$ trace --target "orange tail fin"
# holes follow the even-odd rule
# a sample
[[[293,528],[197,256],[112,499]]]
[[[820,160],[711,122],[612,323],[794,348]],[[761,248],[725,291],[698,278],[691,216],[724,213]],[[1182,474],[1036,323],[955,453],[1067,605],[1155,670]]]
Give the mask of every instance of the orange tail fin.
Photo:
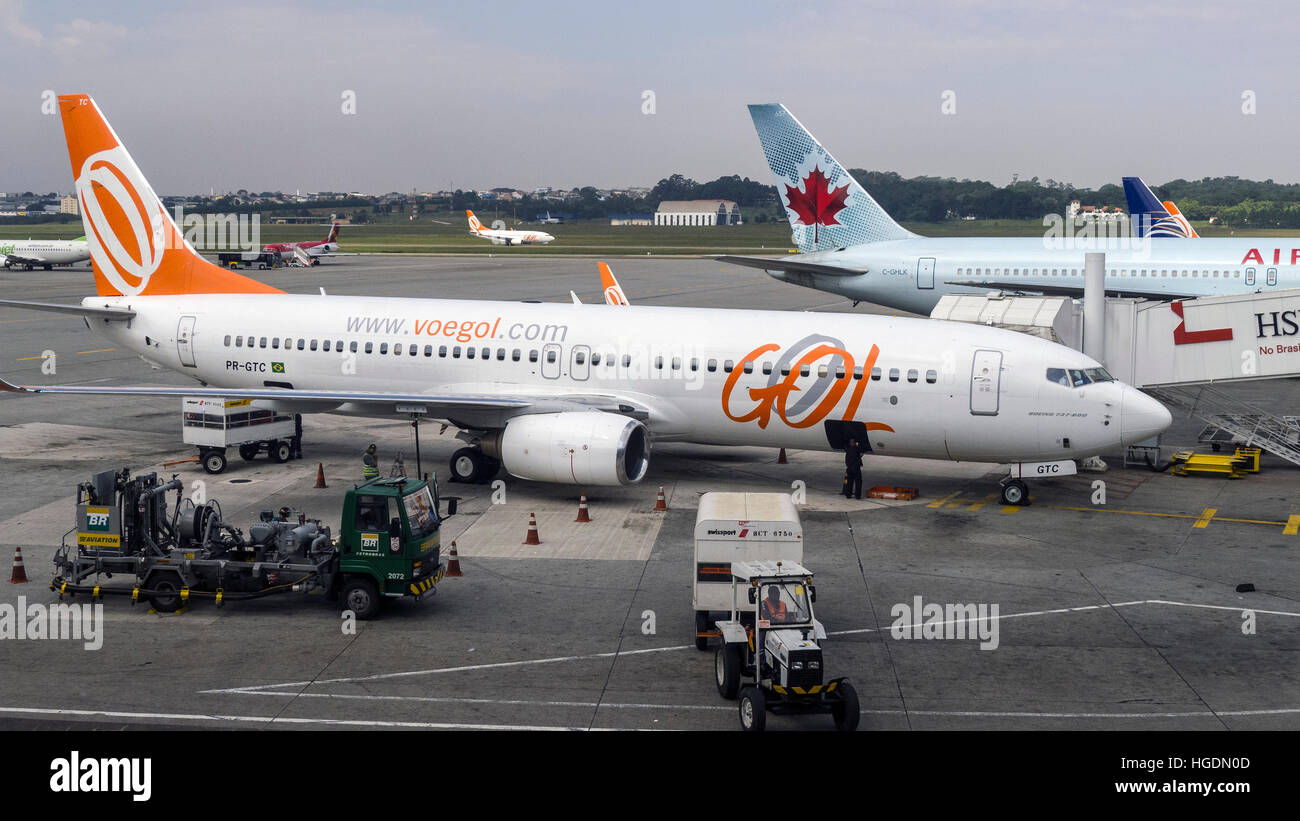
[[[278,289],[224,269],[205,260],[190,246],[93,100],[86,94],[59,96],[63,124],[98,295],[168,295],[194,293],[284,293]]]

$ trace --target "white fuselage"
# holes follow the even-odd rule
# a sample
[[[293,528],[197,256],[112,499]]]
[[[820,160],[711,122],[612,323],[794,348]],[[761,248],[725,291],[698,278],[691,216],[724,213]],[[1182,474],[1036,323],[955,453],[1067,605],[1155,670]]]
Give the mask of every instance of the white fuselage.
[[[1157,297],[1163,293],[1172,297],[1254,292],[1300,287],[1300,239],[1257,238],[1239,239],[1207,239],[1155,238],[1133,241],[1134,247],[1112,249],[1087,247],[1084,243],[1064,248],[1053,247],[1042,238],[922,238],[885,241],[799,255],[791,259],[867,271],[843,276],[817,274],[770,272],[776,279],[907,311],[928,315],[943,295],[953,293],[984,293],[991,288],[948,285],[953,281],[996,282],[1031,291],[1037,286],[1083,289],[1084,254],[1091,250],[1106,251],[1106,289]]]
[[[1151,436],[1168,426],[1169,414],[1157,403],[1124,383],[1101,381],[1074,388],[1047,381],[1046,370],[1097,368],[1097,363],[1074,350],[1022,334],[977,325],[847,314],[306,295],[190,295],[86,298],[85,306],[128,306],[138,314],[129,322],[90,322],[119,345],[216,388],[276,388],[530,397],[610,397],[647,412],[645,420],[655,438],[718,445],[751,445],[829,450],[835,431],[866,441],[863,449],[887,455],[959,460],[1014,462],[1082,458]],[[332,402],[310,410],[392,415],[395,407]],[[460,419],[458,426],[475,427],[474,419]]]
[[[502,229],[485,229],[475,230],[471,229],[470,233],[478,237],[491,240],[495,244],[512,245],[535,244],[545,244],[554,240],[553,236],[545,232],[539,231],[508,230]]]
[[[85,240],[0,240],[0,258],[4,267],[21,266],[40,266],[69,265],[90,260],[89,246]]]

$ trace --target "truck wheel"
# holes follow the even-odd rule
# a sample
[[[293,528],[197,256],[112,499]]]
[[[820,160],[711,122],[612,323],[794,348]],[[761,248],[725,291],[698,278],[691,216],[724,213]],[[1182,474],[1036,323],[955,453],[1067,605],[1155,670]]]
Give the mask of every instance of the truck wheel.
[[[288,442],[276,440],[270,443],[269,447],[269,451],[273,460],[278,463],[283,463],[288,461],[291,453],[291,449]]]
[[[747,686],[740,695],[739,702],[739,713],[742,729],[749,732],[761,732],[765,729],[766,709],[766,698],[762,689],[755,686]]]
[[[696,649],[700,651],[707,650],[709,641],[707,637],[703,637],[698,634],[709,631],[709,611],[696,611],[695,616],[696,635],[695,642]]]
[[[260,449],[259,445],[255,444],[246,444],[240,445],[238,451],[241,458],[245,461],[252,461],[257,455]]]
[[[227,465],[227,459],[223,451],[217,450],[213,450],[208,452],[202,456],[202,463],[205,471],[211,474],[219,474],[223,472]]]
[[[173,612],[180,607],[181,601],[178,587],[173,577],[164,577],[153,582],[151,586],[154,592],[149,595],[149,599],[154,609],[160,612]]]
[[[1001,490],[1001,499],[1004,504],[1011,505],[1022,505],[1027,504],[1028,496],[1028,487],[1023,481],[1016,479],[1003,484]]]
[[[832,713],[836,730],[847,732],[856,731],[860,720],[860,706],[856,692],[852,685],[846,681],[842,681],[838,688],[842,700],[833,703]]]
[[[739,645],[725,643],[715,652],[715,676],[718,692],[725,699],[734,700],[739,689],[740,673]]]
[[[358,620],[368,620],[374,618],[378,613],[381,600],[375,583],[371,578],[363,576],[354,576],[345,582],[342,594],[343,604],[345,608],[352,611]]]

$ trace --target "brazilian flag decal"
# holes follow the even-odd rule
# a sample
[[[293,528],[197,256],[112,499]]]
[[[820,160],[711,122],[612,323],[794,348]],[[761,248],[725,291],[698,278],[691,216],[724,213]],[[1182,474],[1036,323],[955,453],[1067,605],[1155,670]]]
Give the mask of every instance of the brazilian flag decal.
[[[285,373],[285,367],[283,362],[272,362],[272,371],[275,373]]]

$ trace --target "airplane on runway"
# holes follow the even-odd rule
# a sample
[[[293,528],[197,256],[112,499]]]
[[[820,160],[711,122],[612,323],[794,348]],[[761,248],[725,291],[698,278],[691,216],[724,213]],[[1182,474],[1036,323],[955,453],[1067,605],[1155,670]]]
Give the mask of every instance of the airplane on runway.
[[[943,295],[950,293],[976,294],[991,291],[1083,295],[1085,251],[1106,251],[1106,292],[1161,300],[1216,294],[1258,292],[1300,287],[1300,238],[1199,239],[1195,244],[1143,239],[1081,239],[1062,234],[1028,238],[927,238],[901,227],[781,104],[762,104],[748,107],[802,254],[776,258],[720,255],[720,260],[765,270],[775,279],[885,306],[928,315]]]
[[[57,265],[73,265],[90,259],[89,245],[84,237],[74,240],[24,240],[0,241],[0,258],[4,267],[9,268],[16,266],[31,270],[37,267],[50,270]]]
[[[494,244],[503,245],[544,244],[554,241],[554,237],[546,232],[517,230],[495,229],[485,228],[472,211],[466,210],[470,233],[481,238],[490,239]]]
[[[187,375],[197,382],[191,387],[0,384],[0,388],[27,394],[238,397],[288,412],[328,412],[402,419],[421,417],[453,424],[466,445],[451,456],[454,479],[486,483],[503,467],[517,478],[578,485],[632,484],[646,475],[654,441],[839,451],[854,437],[865,451],[895,456],[1008,464],[1001,495],[1009,505],[1027,500],[1027,486],[1016,476],[1073,474],[1075,461],[1151,437],[1170,426],[1171,414],[1157,401],[1110,377],[1096,361],[1069,348],[1020,333],[977,325],[880,316],[799,312],[290,294],[207,262],[188,244],[91,97],[80,94],[58,97],[71,161],[91,248],[96,294],[73,306],[2,300],[0,304],[83,316],[90,327],[156,367]]]
[[[287,256],[294,256],[296,251],[301,250],[310,258],[312,264],[319,264],[318,258],[338,255],[339,246],[337,240],[340,229],[340,222],[334,221],[325,239],[320,241],[291,242],[266,244],[262,251],[283,253]]]
[[[1161,237],[1200,238],[1198,234],[1174,203],[1170,201],[1161,202],[1140,177],[1124,177],[1122,181],[1126,197],[1130,217],[1135,219],[1134,224],[1139,236]]]

